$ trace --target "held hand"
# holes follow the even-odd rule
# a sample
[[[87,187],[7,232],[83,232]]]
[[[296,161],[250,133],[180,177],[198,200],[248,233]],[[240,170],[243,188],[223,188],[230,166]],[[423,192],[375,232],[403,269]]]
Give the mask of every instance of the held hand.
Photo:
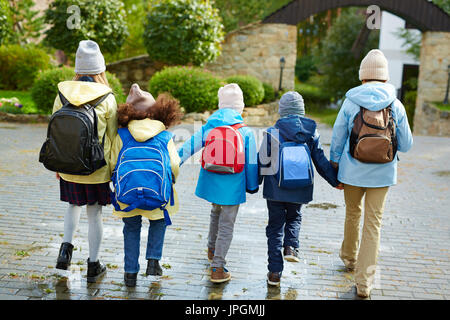
[[[339,190],[344,190],[344,186],[343,183],[339,183],[335,188]]]
[[[250,194],[254,194],[258,192],[259,190],[259,186],[257,189],[253,190],[246,190],[246,192]]]
[[[339,166],[339,164],[330,160],[330,163],[333,168],[337,170]]]

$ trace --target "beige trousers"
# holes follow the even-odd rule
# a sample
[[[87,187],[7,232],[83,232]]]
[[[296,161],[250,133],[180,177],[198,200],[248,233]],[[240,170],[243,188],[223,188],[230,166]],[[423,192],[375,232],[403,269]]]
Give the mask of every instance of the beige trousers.
[[[340,258],[347,260],[348,264],[355,267],[355,280],[357,285],[362,287],[371,288],[375,274],[380,240],[381,222],[386,198],[389,187],[377,188],[365,188],[348,185],[344,185],[344,192],[346,207],[346,214],[344,234],[344,239],[341,247]],[[360,220],[362,213],[362,199],[365,194],[364,213],[364,221],[361,242],[360,244]]]

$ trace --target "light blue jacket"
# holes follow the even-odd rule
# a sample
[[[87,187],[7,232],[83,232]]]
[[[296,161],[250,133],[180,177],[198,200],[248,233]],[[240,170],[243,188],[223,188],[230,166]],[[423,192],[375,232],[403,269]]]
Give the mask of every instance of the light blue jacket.
[[[370,82],[349,90],[346,95],[346,99],[343,104],[340,110],[333,128],[333,132],[330,151],[330,160],[339,164],[338,180],[345,184],[362,187],[383,187],[395,185],[397,182],[397,157],[391,162],[383,164],[377,164],[363,163],[353,158],[350,153],[349,148],[349,139],[353,126],[353,120],[360,110],[360,106],[372,111],[378,111],[387,107],[392,104],[392,109],[393,117],[397,127],[398,151],[403,152],[409,151],[413,143],[413,139],[409,125],[405,109],[401,102],[396,97],[396,90],[394,86],[388,83],[374,82]]]
[[[242,172],[234,174],[220,174],[207,171],[201,168],[196,190],[195,194],[199,197],[213,203],[220,205],[236,205],[246,202],[246,190],[253,191],[258,189],[258,172],[257,153],[255,139],[254,135],[251,129],[247,127],[243,127],[238,130],[243,135],[245,150],[245,167]],[[208,134],[213,128],[226,125],[232,125],[243,122],[241,115],[232,109],[224,108],[213,113],[209,118],[206,124],[187,141],[182,146],[178,151],[182,164],[191,156],[203,148]]]

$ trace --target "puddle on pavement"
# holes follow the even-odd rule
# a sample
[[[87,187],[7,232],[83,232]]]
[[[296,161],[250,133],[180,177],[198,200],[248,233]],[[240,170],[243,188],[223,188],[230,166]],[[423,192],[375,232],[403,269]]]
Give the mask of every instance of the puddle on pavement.
[[[436,171],[438,172],[434,172],[433,174],[441,177],[450,177],[450,171]]]
[[[330,203],[317,203],[315,204],[310,204],[305,207],[310,208],[316,208],[326,210],[338,208],[340,206]]]

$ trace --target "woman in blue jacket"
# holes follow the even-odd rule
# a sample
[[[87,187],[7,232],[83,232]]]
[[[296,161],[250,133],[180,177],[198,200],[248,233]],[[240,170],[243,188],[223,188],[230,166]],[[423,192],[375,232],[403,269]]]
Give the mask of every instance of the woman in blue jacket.
[[[349,271],[355,269],[355,278],[358,296],[369,297],[375,273],[380,239],[380,230],[385,201],[389,187],[397,184],[397,167],[398,157],[394,156],[394,161],[382,164],[376,163],[363,163],[352,157],[350,153],[350,135],[353,128],[353,122],[361,107],[371,111],[378,111],[391,106],[393,119],[395,123],[398,148],[399,152],[407,152],[412,147],[413,139],[404,106],[396,97],[396,90],[393,85],[386,83],[389,79],[388,63],[383,53],[379,50],[373,50],[362,60],[359,74],[362,85],[348,91],[333,128],[333,133],[330,151],[330,158],[335,167],[339,167],[338,180],[344,184],[344,191],[346,206],[346,214],[344,238],[341,248],[340,257]],[[362,210],[362,199],[365,194],[365,213],[361,244],[359,244],[359,227]]]
[[[244,140],[245,156],[245,166],[243,172],[231,174],[223,174],[211,172],[201,168],[195,194],[205,200],[212,203],[208,241],[208,257],[211,261],[211,281],[217,283],[228,281],[232,277],[225,267],[225,258],[232,240],[235,220],[239,209],[239,205],[246,202],[246,192],[253,193],[258,192],[258,170],[256,146],[254,135],[251,129],[245,126],[238,129]],[[183,145],[178,151],[182,164],[191,156],[203,148],[209,132],[216,127],[227,126],[243,123],[241,115],[244,107],[243,93],[237,84],[229,84],[219,89],[219,109],[210,116],[206,124],[187,141]]]
[[[288,261],[298,262],[299,234],[302,219],[301,210],[302,204],[306,204],[313,200],[313,184],[308,186],[295,189],[279,188],[279,182],[276,177],[276,173],[279,169],[278,160],[279,141],[286,142],[306,143],[311,155],[312,160],[317,171],[331,186],[338,187],[337,173],[326,157],[320,143],[320,138],[315,121],[305,117],[305,110],[303,98],[299,93],[291,91],[284,94],[279,101],[279,113],[281,118],[276,122],[275,126],[268,129],[264,134],[264,139],[261,145],[258,158],[260,169],[260,184],[264,180],[263,196],[267,201],[269,220],[266,230],[266,235],[268,239],[268,280],[269,285],[279,286],[283,267],[283,257]]]

